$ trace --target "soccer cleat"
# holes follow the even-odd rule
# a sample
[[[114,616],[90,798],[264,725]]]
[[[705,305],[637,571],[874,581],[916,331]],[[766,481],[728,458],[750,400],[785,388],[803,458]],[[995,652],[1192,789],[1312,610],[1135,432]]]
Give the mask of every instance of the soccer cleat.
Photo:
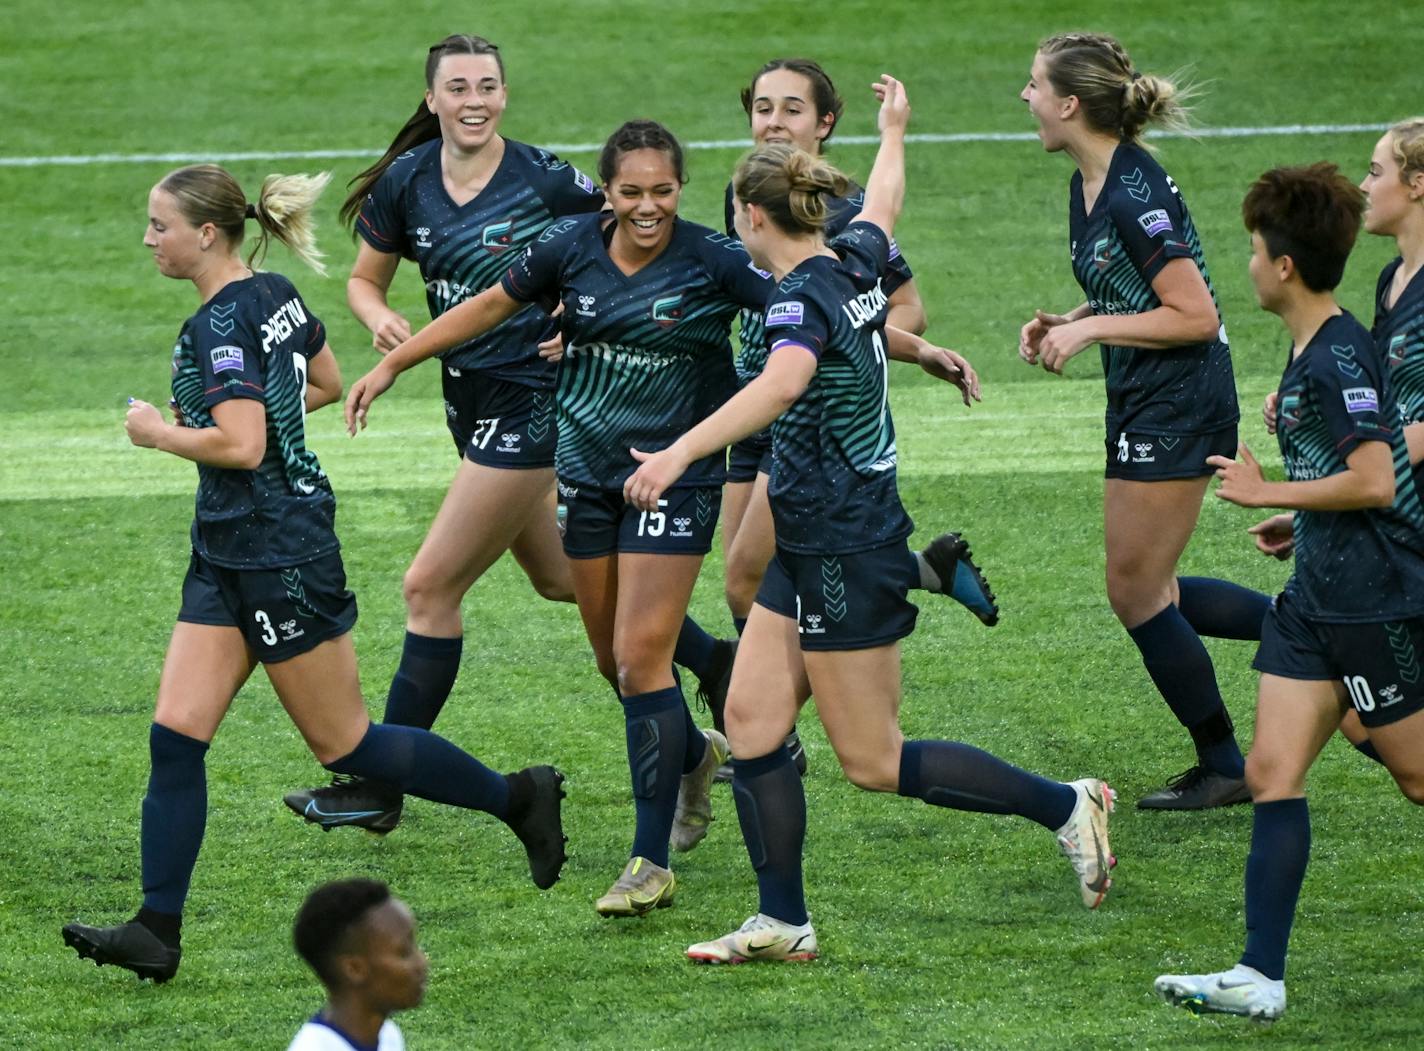
[[[1173,810],[1198,810],[1251,802],[1251,796],[1244,778],[1232,778],[1197,765],[1170,779],[1165,787],[1140,799],[1137,803],[1138,809]]]
[[[289,793],[284,798],[285,805],[309,822],[320,825],[326,831],[343,826],[359,827],[383,836],[399,825],[403,805],[403,794],[384,782],[337,773],[328,786]]]
[[[938,537],[919,553],[942,583],[938,593],[949,595],[965,606],[984,624],[991,627],[999,622],[999,610],[994,593],[980,570],[973,561],[968,543],[958,533],[949,532]]]
[[[622,917],[643,916],[655,909],[672,907],[677,880],[671,870],[657,865],[640,856],[631,858],[620,877],[595,904],[596,911],[604,917]]]
[[[716,640],[712,659],[705,679],[700,679],[696,696],[700,705],[711,712],[715,730],[725,735],[724,709],[739,640]]]
[[[1094,779],[1083,779],[1069,783],[1079,797],[1068,822],[1057,832],[1057,840],[1063,853],[1069,860],[1078,876],[1083,903],[1090,909],[1096,909],[1105,898],[1112,883],[1110,873],[1117,861],[1110,851],[1108,831],[1108,818],[1115,805],[1115,794],[1105,781]]]
[[[529,767],[520,772],[529,775],[534,785],[534,795],[528,806],[519,817],[509,821],[509,826],[525,847],[531,877],[538,889],[548,889],[558,881],[562,866],[567,859],[564,846],[568,842],[561,825],[561,803],[566,794],[562,788],[564,776],[552,766]]]
[[[724,736],[716,730],[703,731],[707,743],[703,758],[698,766],[681,778],[670,842],[673,849],[679,852],[691,851],[707,834],[709,824],[713,819],[710,794],[712,779],[730,752]]]
[[[1274,1021],[1284,1014],[1286,1007],[1286,992],[1283,980],[1271,980],[1254,968],[1239,964],[1228,971],[1204,975],[1161,975],[1155,979],[1154,988],[1167,1001],[1196,1013],[1220,1013],[1238,1015],[1261,1021]]]
[[[715,964],[738,964],[748,962],[801,962],[815,960],[818,955],[817,938],[810,923],[798,926],[787,924],[761,913],[748,919],[739,929],[712,941],[691,945],[685,953],[693,962]]]
[[[67,924],[61,929],[65,943],[76,950],[81,958],[95,960],[96,966],[108,964],[132,970],[140,979],[150,979],[157,983],[165,982],[177,974],[182,950],[167,945],[136,919],[123,924],[109,927],[94,927],[78,923]]]

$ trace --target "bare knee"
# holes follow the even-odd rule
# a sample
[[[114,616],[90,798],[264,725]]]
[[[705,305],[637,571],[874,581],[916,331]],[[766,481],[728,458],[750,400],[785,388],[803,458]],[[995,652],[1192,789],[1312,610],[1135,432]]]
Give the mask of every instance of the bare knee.
[[[1304,771],[1297,769],[1295,765],[1278,756],[1253,748],[1246,758],[1245,767],[1247,785],[1255,802],[1266,802],[1296,797],[1302,793],[1304,784]]]
[[[1124,626],[1135,627],[1149,619],[1173,602],[1172,579],[1160,580],[1153,579],[1144,566],[1129,563],[1120,565],[1109,565],[1106,580],[1107,597],[1115,615]]]
[[[849,781],[862,790],[881,792],[895,792],[899,785],[899,764],[886,755],[844,755],[839,757],[842,768]]]
[[[436,611],[445,612],[452,606],[458,611],[460,595],[451,595],[449,582],[439,578],[428,571],[417,561],[410,566],[403,577],[402,592],[408,612],[416,616],[427,615]]]
[[[556,576],[544,577],[530,576],[530,582],[539,596],[549,601],[571,603],[575,601],[575,596],[570,582],[567,577],[560,578]]]
[[[1398,773],[1392,773],[1404,797],[1416,805],[1424,806],[1424,774],[1414,772]]]
[[[613,656],[614,680],[622,696],[628,696],[652,691],[662,687],[671,674],[671,652],[654,639],[630,639],[615,644]]]

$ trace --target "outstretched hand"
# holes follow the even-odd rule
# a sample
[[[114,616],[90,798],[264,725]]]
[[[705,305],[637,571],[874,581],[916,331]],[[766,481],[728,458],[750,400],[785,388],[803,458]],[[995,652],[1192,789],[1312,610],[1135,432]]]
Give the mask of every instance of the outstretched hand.
[[[1293,527],[1294,516],[1290,512],[1273,516],[1249,528],[1247,532],[1254,536],[1256,547],[1263,554],[1271,556],[1279,560],[1286,560],[1292,555],[1294,546]]]
[[[953,384],[960,390],[963,402],[968,407],[972,401],[982,401],[980,382],[977,374],[967,359],[950,349],[927,344],[919,352],[919,365],[929,375]]]
[[[903,84],[888,74],[882,74],[879,82],[872,84],[872,89],[881,104],[878,116],[878,127],[881,133],[893,130],[903,131],[908,124],[910,117],[910,106]]]
[[[359,429],[365,429],[369,409],[374,400],[389,389],[393,384],[396,377],[384,364],[378,365],[352,385],[345,403],[344,414],[348,433],[354,437]]]
[[[1243,507],[1264,506],[1264,488],[1267,484],[1260,466],[1246,444],[1242,441],[1238,448],[1239,461],[1225,456],[1215,455],[1207,458],[1206,463],[1217,468],[1216,476],[1222,482],[1215,493],[1218,497]]]

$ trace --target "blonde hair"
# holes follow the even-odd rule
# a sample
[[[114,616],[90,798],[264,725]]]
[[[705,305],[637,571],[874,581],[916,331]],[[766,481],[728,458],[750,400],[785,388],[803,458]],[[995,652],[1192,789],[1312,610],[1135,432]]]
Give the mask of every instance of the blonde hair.
[[[1424,117],[1414,117],[1397,122],[1389,128],[1393,154],[1400,168],[1400,180],[1407,184],[1414,175],[1424,171]]]
[[[182,215],[196,228],[208,222],[224,232],[234,248],[243,243],[246,219],[256,219],[261,232],[246,261],[254,269],[265,257],[270,238],[274,238],[286,246],[304,263],[324,276],[326,271],[315,241],[315,228],[312,213],[315,203],[330,179],[330,173],[324,172],[317,175],[269,175],[264,179],[256,201],[250,204],[236,179],[222,167],[209,164],[189,166],[172,172],[159,183],[159,188],[173,196]]]
[[[794,234],[816,233],[823,229],[829,217],[828,196],[843,196],[850,187],[847,177],[826,161],[787,144],[775,143],[760,148],[743,158],[733,176],[733,193],[744,203],[753,203],[763,208],[774,223],[783,231]]]
[[[1158,124],[1175,131],[1191,128],[1189,101],[1198,93],[1195,87],[1166,77],[1139,73],[1122,45],[1111,35],[1092,33],[1064,33],[1045,39],[1038,48],[1046,63],[1049,80],[1058,96],[1077,96],[1086,120],[1094,129],[1118,135],[1122,140],[1137,143],[1147,124]]]

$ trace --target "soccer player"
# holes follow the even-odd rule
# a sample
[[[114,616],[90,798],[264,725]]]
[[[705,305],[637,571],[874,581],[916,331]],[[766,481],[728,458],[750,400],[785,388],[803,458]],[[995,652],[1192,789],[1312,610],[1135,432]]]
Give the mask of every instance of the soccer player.
[[[769,356],[763,371],[722,408],[662,451],[635,450],[641,465],[624,486],[630,503],[647,510],[709,453],[772,424],[773,460],[769,490],[777,547],[742,637],[727,704],[738,815],[760,891],[760,911],[735,932],[687,950],[696,961],[809,960],[819,952],[804,900],[801,859],[807,813],[803,787],[784,739],[810,694],[847,777],[866,790],[891,791],[955,809],[1022,815],[1053,831],[1078,873],[1082,900],[1090,909],[1101,903],[1111,883],[1108,827],[1112,791],[1098,779],[1065,784],[1038,777],[962,743],[932,740],[905,741],[899,728],[900,640],[912,631],[918,610],[904,598],[919,569],[905,542],[913,527],[897,494],[893,426],[886,399],[886,293],[891,237],[904,191],[903,140],[910,109],[902,85],[886,75],[879,84],[881,144],[859,216],[829,245],[821,238],[831,199],[845,195],[848,181],[825,162],[787,144],[766,145],[741,163],[734,177],[736,230],[757,264],[771,270],[779,283],[764,313]]]
[[[771,435],[769,429],[738,442],[728,451],[728,471],[723,500],[723,534],[726,599],[739,634],[745,624],[767,565],[775,553],[775,537],[766,492],[771,466]],[[788,143],[814,156],[819,156],[841,117],[845,105],[826,72],[813,59],[783,58],[766,62],[740,94],[755,144]],[[987,625],[997,624],[998,608],[992,591],[971,558],[968,544],[956,533],[939,536],[918,557],[922,587],[954,596]],[[887,324],[919,336],[926,327],[925,311],[909,266],[892,243],[890,270],[885,284],[890,304]],[[737,360],[738,382],[743,385],[758,376],[767,358],[761,310],[744,310],[740,317],[740,348]],[[961,356],[925,343],[920,365],[932,375],[959,384],[966,404],[980,396],[977,375]],[[863,190],[850,182],[845,195],[828,200],[829,214],[823,236],[832,239],[861,210]],[[794,729],[788,743],[800,771],[805,772],[805,752]],[[725,191],[725,229],[735,237],[732,186]],[[723,766],[718,780],[730,780],[730,767]],[[723,711],[712,709],[719,730],[722,726]],[[954,369],[946,372],[942,355],[947,355]]]
[[[124,423],[131,442],[196,462],[199,476],[191,557],[165,662],[149,737],[151,768],[141,827],[143,905],[132,921],[112,927],[64,926],[64,939],[82,955],[162,982],[175,975],[180,959],[181,914],[203,836],[207,806],[204,755],[233,698],[259,662],[317,760],[334,772],[375,777],[425,798],[490,813],[507,823],[525,845],[535,885],[551,887],[564,860],[559,773],[547,765],[499,775],[445,740],[420,728],[371,724],[364,707],[350,632],[357,615],[355,598],[348,590],[334,526],[335,500],[328,480],[305,438],[305,413],[340,398],[341,378],[324,329],[286,277],[253,269],[272,236],[318,269],[310,212],[328,177],[269,176],[253,204],[226,170],[206,164],[169,173],[150,193],[145,241],[162,275],[193,282],[202,305],[183,325],[171,357],[175,424],[147,402],[132,400]],[[247,221],[256,221],[262,234],[245,262],[240,253]]]
[[[301,907],[294,922],[293,941],[297,952],[316,974],[328,994],[325,1005],[297,1032],[287,1051],[405,1051],[403,1036],[389,1015],[418,1006],[424,998],[429,961],[416,942],[416,925],[411,909],[381,882],[360,878],[327,883],[313,890]]]
[[[1195,527],[1211,473],[1205,458],[1235,451],[1239,416],[1229,350],[1196,228],[1179,189],[1140,142],[1147,124],[1183,125],[1186,115],[1178,89],[1165,78],[1140,74],[1115,38],[1072,32],[1042,42],[1021,97],[1028,104],[1045,151],[1068,153],[1077,167],[1070,184],[1070,240],[1073,271],[1088,300],[1064,315],[1038,311],[1021,329],[1021,359],[1060,375],[1070,358],[1100,342],[1107,392],[1104,510],[1107,595],[1114,612],[1136,645],[1152,681],[1194,742],[1197,764],[1137,803],[1147,809],[1196,809],[1248,802],[1243,760],[1202,636],[1257,639],[1269,597],[1221,580],[1177,576],[1176,565]]]
[[[1311,829],[1305,790],[1306,773],[1351,703],[1404,795],[1424,805],[1424,514],[1409,458],[1390,367],[1368,332],[1335,301],[1334,293],[1360,226],[1365,196],[1331,164],[1269,170],[1252,185],[1243,204],[1243,220],[1251,236],[1250,274],[1260,306],[1279,317],[1293,343],[1279,386],[1277,436],[1289,480],[1268,483],[1246,445],[1238,459],[1211,457],[1221,484],[1216,495],[1240,506],[1293,509],[1294,572],[1268,613],[1254,666],[1260,672],[1255,735],[1246,768],[1256,812],[1245,877],[1246,948],[1237,966],[1219,974],[1159,976],[1155,989],[1168,1000],[1194,1009],[1274,1019],[1286,1009],[1284,977],[1288,941],[1310,851]],[[1388,192],[1372,191],[1371,206],[1385,209]]]
[[[341,211],[361,239],[347,289],[351,309],[372,333],[375,350],[386,355],[410,336],[410,324],[388,302],[388,290],[403,258],[418,264],[433,318],[496,283],[519,252],[557,218],[600,211],[605,197],[589,177],[545,151],[505,138],[499,130],[507,99],[504,65],[497,46],[478,36],[457,34],[431,47],[425,63],[426,95],[380,160],[359,176]],[[401,659],[389,689],[383,722],[430,729],[447,701],[458,673],[463,645],[462,599],[502,553],[510,550],[542,597],[572,602],[572,587],[555,520],[553,364],[539,357],[538,343],[552,331],[547,313],[531,303],[490,331],[443,352],[441,370],[446,421],[461,459],[448,493],[403,581],[408,616]],[[352,824],[384,835],[399,823],[403,797],[390,786],[338,776],[329,786],[287,794],[289,808],[327,829]],[[731,650],[687,620],[677,658],[713,687],[729,673]]]

